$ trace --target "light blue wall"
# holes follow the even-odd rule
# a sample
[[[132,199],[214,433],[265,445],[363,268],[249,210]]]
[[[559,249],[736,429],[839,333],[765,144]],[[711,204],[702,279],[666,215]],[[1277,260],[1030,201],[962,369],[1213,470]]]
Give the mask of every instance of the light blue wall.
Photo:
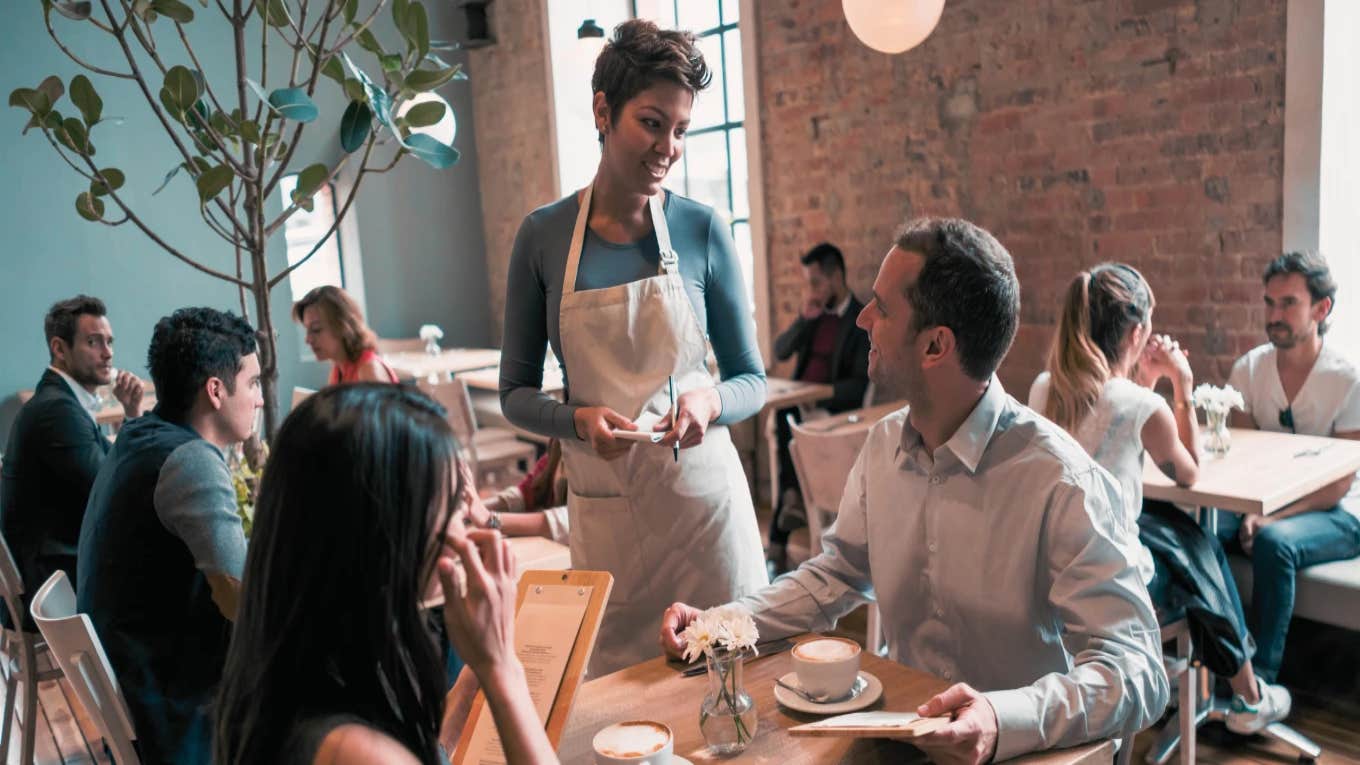
[[[14,392],[34,385],[47,362],[41,319],[52,302],[84,291],[104,299],[117,337],[115,365],[145,376],[145,354],[155,320],[184,305],[206,305],[240,311],[235,289],[170,257],[130,224],[113,228],[79,219],[73,201],[86,184],[60,160],[38,131],[20,136],[26,115],[7,106],[0,114],[0,228],[6,235],[0,247],[0,419],[0,445],[4,442],[17,407]],[[413,336],[421,323],[437,323],[446,331],[445,345],[482,345],[491,339],[470,87],[457,81],[440,90],[458,115],[460,164],[438,172],[409,157],[389,174],[367,176],[351,214],[358,222],[370,325],[383,337]],[[192,181],[183,173],[157,197],[150,194],[179,159],[136,88],[127,81],[91,76],[105,103],[104,114],[125,117],[123,124],[98,126],[93,135],[99,166],[117,166],[128,174],[123,197],[163,239],[220,270],[232,270],[232,252],[200,221]],[[0,90],[34,86],[53,73],[67,81],[81,70],[58,50],[44,32],[39,2],[23,2],[10,9],[0,48]],[[281,407],[286,410],[293,385],[316,387],[326,379],[324,365],[299,361],[304,350],[289,318],[290,291],[281,283],[273,292],[273,317],[279,334]],[[219,15],[192,3],[200,18],[188,26],[197,54],[219,94],[233,86],[234,62],[231,39]],[[334,160],[340,152],[335,134],[344,103],[335,84],[324,80],[318,91],[322,115],[305,136],[294,165]],[[118,52],[101,32],[54,15],[54,22],[69,47],[96,63],[120,69]],[[427,2],[434,39],[449,39],[454,33],[449,3]],[[159,46],[168,63],[189,63],[167,22],[161,20]],[[277,269],[283,260],[281,236],[271,252]],[[377,29],[384,43],[397,39],[389,29]],[[369,66],[372,57],[355,47],[353,54]],[[271,57],[271,71],[278,72],[284,62]],[[64,98],[63,112],[75,112]]]

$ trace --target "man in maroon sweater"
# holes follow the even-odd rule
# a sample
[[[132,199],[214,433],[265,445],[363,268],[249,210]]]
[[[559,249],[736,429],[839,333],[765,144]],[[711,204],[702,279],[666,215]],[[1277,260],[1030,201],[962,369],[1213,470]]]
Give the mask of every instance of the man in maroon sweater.
[[[854,324],[863,305],[848,288],[842,251],[828,243],[820,243],[800,258],[806,287],[799,317],[775,340],[774,351],[778,360],[783,361],[796,354],[794,379],[833,384],[834,392],[830,398],[817,402],[816,406],[833,414],[862,407],[868,382],[868,335]],[[788,448],[791,435],[785,415],[788,411],[801,420],[798,409],[780,411],[776,417],[779,452],[779,497],[770,533],[770,560],[777,573],[785,567],[784,550],[789,533],[807,521]]]

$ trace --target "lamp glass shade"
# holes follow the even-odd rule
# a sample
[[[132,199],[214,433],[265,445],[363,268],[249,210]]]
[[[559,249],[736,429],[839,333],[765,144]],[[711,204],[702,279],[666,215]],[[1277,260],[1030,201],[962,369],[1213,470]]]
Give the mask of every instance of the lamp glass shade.
[[[895,54],[904,52],[923,42],[937,25],[943,10],[945,0],[842,0],[843,10],[851,30],[867,46],[882,53]]]
[[[420,104],[430,102],[438,102],[443,103],[445,107],[444,116],[436,123],[428,126],[411,128],[412,133],[428,135],[446,146],[452,146],[456,136],[457,124],[453,109],[444,98],[432,92],[421,92],[404,102],[399,109],[397,116],[404,116],[413,107]]]

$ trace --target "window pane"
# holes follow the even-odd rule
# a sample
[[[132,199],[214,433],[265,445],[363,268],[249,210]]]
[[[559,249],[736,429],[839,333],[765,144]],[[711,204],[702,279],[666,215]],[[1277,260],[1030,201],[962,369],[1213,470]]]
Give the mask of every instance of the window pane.
[[[730,24],[739,21],[740,0],[721,0],[722,19],[724,24]]]
[[[300,209],[286,220],[285,226],[286,258],[291,267],[308,255],[335,222],[335,213],[332,185],[326,184],[313,197],[314,207],[312,212]],[[324,285],[345,286],[340,256],[339,237],[333,233],[315,254],[289,275],[290,288],[295,301],[315,287]],[[283,178],[279,186],[283,204],[291,204],[291,194],[296,187],[297,175],[291,175]]]
[[[746,146],[746,134],[744,128],[738,128],[729,132],[729,144],[731,155],[732,207],[733,219],[749,218],[749,203],[748,172]]]
[[[724,33],[724,79],[727,89],[728,122],[739,122],[744,120],[744,82],[742,64],[740,29],[735,29]],[[715,85],[719,82],[715,76]]]
[[[683,160],[673,165],[664,183],[664,186],[674,192],[686,196],[691,196],[688,190],[687,185],[686,158],[681,158]]]
[[[720,131],[688,138],[686,150],[689,196],[722,212],[731,218],[728,195],[728,178],[726,141],[724,132]]]
[[[663,29],[672,29],[676,28],[675,5],[675,0],[636,0],[636,18],[651,20]]]
[[[718,4],[717,0],[679,0],[676,4],[678,11],[678,20],[677,27],[697,33],[719,26],[720,22]]]
[[[719,35],[713,35],[699,39],[699,46],[706,62],[712,71],[712,86],[697,94],[691,116],[691,129],[697,129],[721,124],[724,120],[722,83],[724,74]]]
[[[748,305],[753,313],[755,309],[754,292],[754,257],[749,222],[740,222],[733,225],[732,232],[741,269],[747,292]]]

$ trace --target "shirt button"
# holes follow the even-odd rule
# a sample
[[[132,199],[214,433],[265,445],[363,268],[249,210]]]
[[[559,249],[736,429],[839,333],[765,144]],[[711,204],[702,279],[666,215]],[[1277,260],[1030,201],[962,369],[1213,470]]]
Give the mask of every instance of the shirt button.
[[[940,484],[942,480],[940,476],[931,476],[929,480],[930,484],[935,485]]]
[[[944,614],[944,612],[942,608],[937,608],[935,612],[935,613],[938,618],[943,618]]]
[[[934,553],[937,551],[937,546],[935,542],[928,542],[928,548],[929,552]]]

